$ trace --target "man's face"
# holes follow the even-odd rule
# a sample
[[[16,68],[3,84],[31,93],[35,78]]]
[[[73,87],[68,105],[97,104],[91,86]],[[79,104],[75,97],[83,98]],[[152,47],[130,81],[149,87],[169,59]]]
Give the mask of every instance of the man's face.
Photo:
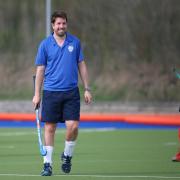
[[[60,37],[66,36],[65,35],[65,34],[67,30],[67,24],[66,19],[60,18],[58,16],[58,19],[57,17],[55,21],[52,25],[52,26],[54,33]]]

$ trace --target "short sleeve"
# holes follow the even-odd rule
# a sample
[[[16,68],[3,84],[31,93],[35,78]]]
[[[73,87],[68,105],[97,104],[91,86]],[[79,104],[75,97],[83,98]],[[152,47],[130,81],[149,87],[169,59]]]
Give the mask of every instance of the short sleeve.
[[[44,40],[43,43],[42,41],[40,45],[39,45],[37,54],[35,60],[35,64],[36,66],[41,65],[46,65],[47,63],[47,58],[46,53]]]
[[[79,41],[77,50],[78,52],[77,53],[77,57],[78,63],[84,60],[84,58],[83,51],[81,47],[81,43]]]

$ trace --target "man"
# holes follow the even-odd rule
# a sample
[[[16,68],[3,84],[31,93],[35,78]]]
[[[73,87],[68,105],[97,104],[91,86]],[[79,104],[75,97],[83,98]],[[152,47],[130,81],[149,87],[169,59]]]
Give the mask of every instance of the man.
[[[61,168],[64,173],[69,173],[71,170],[71,161],[78,134],[78,129],[80,114],[80,98],[78,86],[78,70],[84,86],[84,97],[87,104],[91,103],[92,98],[89,86],[88,85],[88,74],[86,65],[84,59],[79,39],[72,35],[67,32],[67,16],[65,12],[61,12],[55,11],[51,17],[51,21],[53,32],[52,34],[41,42],[38,50],[35,62],[36,66],[35,94],[32,100],[35,108],[40,105],[41,97],[41,88],[43,83],[42,113],[42,122],[45,122],[44,130],[45,132],[44,136],[45,140],[45,147],[47,151],[47,154],[44,158],[44,165],[43,170],[41,173],[42,176],[52,176],[52,156],[54,144],[54,139],[56,128],[58,122],[65,122],[66,128],[65,144],[64,151],[61,155],[62,164]]]

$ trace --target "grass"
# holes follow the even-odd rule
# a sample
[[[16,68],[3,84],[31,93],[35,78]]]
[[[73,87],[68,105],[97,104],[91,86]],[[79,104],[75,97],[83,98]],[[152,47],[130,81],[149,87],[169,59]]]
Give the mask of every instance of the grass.
[[[61,129],[57,131],[55,142],[55,148],[53,158],[53,172],[54,176],[50,179],[79,180],[99,180],[126,179],[130,180],[161,179],[173,179],[176,177],[180,177],[180,163],[175,163],[171,162],[171,158],[175,153],[177,149],[177,132],[174,130],[127,130],[105,131],[88,131],[80,130],[80,132],[73,160],[72,172],[68,175],[64,175],[60,170],[59,155],[63,151],[64,141],[64,130]],[[42,166],[42,159],[39,154],[37,142],[37,138],[36,129],[14,128],[13,129],[7,128],[0,128],[0,179],[6,180],[15,179],[22,180],[20,179],[37,180],[44,178],[39,176]]]

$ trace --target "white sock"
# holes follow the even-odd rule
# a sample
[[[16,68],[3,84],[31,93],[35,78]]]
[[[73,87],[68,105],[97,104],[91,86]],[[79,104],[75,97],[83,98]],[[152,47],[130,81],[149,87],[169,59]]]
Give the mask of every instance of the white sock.
[[[73,155],[74,149],[76,142],[74,141],[65,141],[64,155],[67,156],[68,156],[72,157]]]
[[[47,152],[46,156],[44,156],[44,157],[43,160],[44,158],[44,163],[48,163],[52,164],[52,156],[53,150],[53,146],[45,146],[45,148]]]

